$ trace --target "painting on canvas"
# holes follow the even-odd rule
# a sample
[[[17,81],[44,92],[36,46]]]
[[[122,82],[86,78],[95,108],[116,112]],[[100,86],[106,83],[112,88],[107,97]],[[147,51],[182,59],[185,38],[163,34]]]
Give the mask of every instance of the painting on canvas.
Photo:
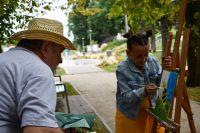
[[[154,113],[160,118],[164,120],[166,120],[167,119],[170,108],[171,103],[173,98],[174,91],[176,86],[177,76],[177,72],[167,71],[168,70],[163,70],[161,78],[160,85],[158,92],[158,96],[155,109],[154,108]]]

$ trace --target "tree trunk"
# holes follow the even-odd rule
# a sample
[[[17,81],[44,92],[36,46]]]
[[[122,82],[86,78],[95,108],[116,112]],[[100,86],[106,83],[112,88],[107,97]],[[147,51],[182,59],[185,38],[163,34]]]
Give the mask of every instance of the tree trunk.
[[[152,30],[151,43],[151,50],[152,52],[156,52],[156,45],[155,32],[155,25],[152,26]]]
[[[199,70],[200,62],[200,33],[200,13],[199,15],[200,9],[200,1],[193,2],[189,3],[187,7],[186,18],[187,25],[191,25],[191,30],[188,47],[188,59],[187,57],[188,65],[188,69],[189,75],[187,79],[187,86],[196,87],[196,86],[200,86],[200,68]]]
[[[162,56],[164,56],[164,51],[167,44],[168,34],[168,18],[166,15],[162,17],[161,20],[161,27],[162,41]]]
[[[190,34],[190,37],[188,49],[188,70],[189,74],[187,80],[187,86],[195,87],[196,86],[200,86],[200,68],[199,70],[200,62],[200,43],[199,41],[200,37],[199,37],[195,34],[193,30],[192,30]],[[199,29],[200,31],[200,26]]]
[[[0,39],[0,53],[2,53],[3,52],[2,47],[2,41]]]

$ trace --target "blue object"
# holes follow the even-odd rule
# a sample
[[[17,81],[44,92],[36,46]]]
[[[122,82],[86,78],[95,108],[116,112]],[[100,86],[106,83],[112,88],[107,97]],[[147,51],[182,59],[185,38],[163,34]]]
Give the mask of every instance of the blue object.
[[[58,122],[58,126],[63,129],[72,128],[83,128],[92,129],[92,128],[94,124],[94,118],[95,118],[94,114],[77,114],[65,113],[61,112],[57,112],[56,111],[55,116]]]

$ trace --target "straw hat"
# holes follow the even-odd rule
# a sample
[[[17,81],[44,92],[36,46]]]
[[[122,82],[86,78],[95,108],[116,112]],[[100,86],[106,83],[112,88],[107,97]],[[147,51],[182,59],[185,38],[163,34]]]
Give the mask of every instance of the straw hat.
[[[43,18],[35,18],[30,21],[28,26],[28,30],[18,32],[11,36],[11,39],[19,41],[19,40],[26,39],[37,39],[49,41],[62,45],[67,49],[74,50],[76,49],[70,40],[63,36],[63,27],[62,23],[58,22],[59,21]]]

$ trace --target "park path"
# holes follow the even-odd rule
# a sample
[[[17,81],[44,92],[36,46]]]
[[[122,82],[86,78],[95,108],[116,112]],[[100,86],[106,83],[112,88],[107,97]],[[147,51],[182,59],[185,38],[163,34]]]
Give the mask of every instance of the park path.
[[[101,61],[97,60],[75,60],[77,61],[72,61],[66,64],[62,64],[62,66],[68,73],[69,74],[62,77],[63,80],[71,83],[79,92],[88,103],[94,111],[99,117],[111,133],[114,133],[115,125],[115,115],[116,107],[115,102],[116,84],[116,80],[115,73],[106,72],[95,66]],[[200,132],[200,103],[192,101],[191,100],[191,105],[197,130],[197,132]],[[188,133],[190,132],[189,125],[187,121],[187,117],[183,110],[182,112],[181,127],[181,133]]]

